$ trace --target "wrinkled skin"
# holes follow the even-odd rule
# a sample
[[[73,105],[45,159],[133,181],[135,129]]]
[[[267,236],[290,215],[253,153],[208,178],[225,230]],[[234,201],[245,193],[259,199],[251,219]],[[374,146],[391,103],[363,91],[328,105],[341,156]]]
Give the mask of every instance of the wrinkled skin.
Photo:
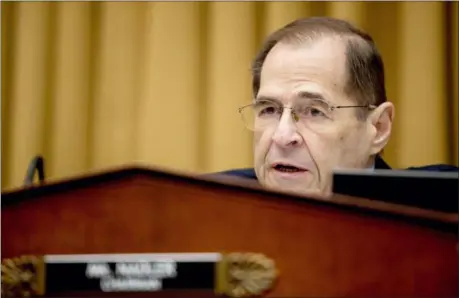
[[[372,110],[367,120],[357,119],[355,108],[337,109],[332,112],[332,117],[328,119],[326,129],[315,131],[303,125],[299,125],[293,120],[289,109],[285,109],[277,125],[254,133],[254,151],[255,171],[259,181],[266,187],[296,192],[330,194],[332,171],[337,168],[372,168],[375,154],[379,153],[388,142],[391,131],[394,108],[389,101]],[[286,107],[291,107],[296,101],[300,92],[309,91],[319,93],[329,102],[334,105],[355,105],[356,101],[344,91],[347,76],[346,69],[345,43],[337,38],[325,37],[307,44],[297,44],[279,43],[269,52],[262,69],[260,87],[257,98],[266,97],[278,100]],[[281,173],[273,168],[271,164],[281,160],[307,170],[299,173]]]

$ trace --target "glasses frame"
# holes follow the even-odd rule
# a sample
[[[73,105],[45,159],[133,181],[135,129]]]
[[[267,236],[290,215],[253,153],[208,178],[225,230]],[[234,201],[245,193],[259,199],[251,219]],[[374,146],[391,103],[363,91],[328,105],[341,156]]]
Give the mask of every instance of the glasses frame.
[[[331,105],[327,102],[323,101],[324,102],[329,106],[330,113],[337,109],[348,108],[365,108],[369,110],[373,110],[378,106],[374,105]],[[241,118],[244,124],[248,129],[253,131],[253,129],[250,129],[247,125],[245,119],[244,121],[243,111],[248,108],[253,106],[258,103],[256,102],[249,104],[238,108],[238,112],[241,116]],[[299,116],[295,115],[294,108],[285,106],[286,105],[280,105],[282,108],[282,112],[283,114],[284,109],[290,109],[292,114],[292,118],[297,122],[299,121]],[[275,103],[274,100],[273,103]]]

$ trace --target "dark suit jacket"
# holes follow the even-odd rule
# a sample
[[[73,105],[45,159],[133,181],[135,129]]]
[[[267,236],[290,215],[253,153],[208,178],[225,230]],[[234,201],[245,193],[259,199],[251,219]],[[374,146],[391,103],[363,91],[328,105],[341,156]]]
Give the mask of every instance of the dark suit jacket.
[[[455,166],[443,164],[432,164],[434,165],[429,165],[418,167],[410,167],[405,170],[410,170],[442,172],[459,172],[459,168]],[[257,179],[255,172],[253,168],[244,168],[240,169],[234,169],[226,171],[215,173],[218,174],[242,177],[242,178]],[[375,160],[375,169],[392,169],[382,158],[378,156]]]

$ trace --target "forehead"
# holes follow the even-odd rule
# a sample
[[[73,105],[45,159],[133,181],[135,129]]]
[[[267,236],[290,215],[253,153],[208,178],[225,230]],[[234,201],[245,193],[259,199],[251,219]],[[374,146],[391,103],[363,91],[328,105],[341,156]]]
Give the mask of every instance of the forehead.
[[[317,40],[301,44],[281,43],[277,44],[270,52],[266,58],[263,65],[261,74],[259,95],[264,96],[289,97],[301,92],[314,92],[321,93],[328,100],[333,102],[342,95],[346,78],[346,66],[345,43],[341,40],[334,38],[322,38]]]

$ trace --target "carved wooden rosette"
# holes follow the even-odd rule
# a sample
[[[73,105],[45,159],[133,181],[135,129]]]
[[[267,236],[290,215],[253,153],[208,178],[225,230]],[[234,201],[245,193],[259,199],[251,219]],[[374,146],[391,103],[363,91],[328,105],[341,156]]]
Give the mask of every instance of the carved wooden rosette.
[[[217,286],[221,289],[218,292],[227,296],[237,298],[259,296],[272,289],[277,277],[278,272],[273,261],[262,254],[252,253],[231,253],[226,255],[225,254],[223,261],[219,264],[220,268],[218,275],[221,279]]]
[[[15,258],[2,260],[1,271],[1,297],[13,297],[17,298],[24,297],[40,296],[44,294],[44,264],[42,258],[34,256],[23,256]]]

